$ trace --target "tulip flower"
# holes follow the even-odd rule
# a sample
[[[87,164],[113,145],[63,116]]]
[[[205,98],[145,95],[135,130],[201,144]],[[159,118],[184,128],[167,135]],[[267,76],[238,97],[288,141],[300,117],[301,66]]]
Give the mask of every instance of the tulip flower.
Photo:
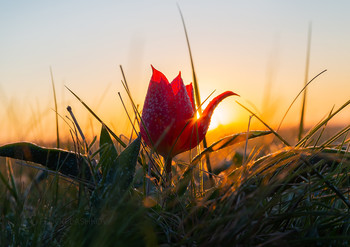
[[[170,84],[164,75],[152,66],[153,74],[148,89],[143,108],[140,127],[141,136],[146,144],[154,149],[159,154],[171,162],[172,158],[178,154],[189,150],[198,145],[204,138],[207,132],[213,112],[217,105],[225,98],[236,94],[230,91],[227,91],[214,98],[205,109],[198,119],[196,113],[192,83],[185,86],[181,77],[181,72]]]

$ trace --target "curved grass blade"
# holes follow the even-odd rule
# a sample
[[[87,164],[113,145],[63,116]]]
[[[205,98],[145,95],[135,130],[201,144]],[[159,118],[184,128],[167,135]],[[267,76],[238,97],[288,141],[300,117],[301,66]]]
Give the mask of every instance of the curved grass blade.
[[[300,140],[304,130],[304,122],[305,114],[306,102],[307,90],[306,86],[308,81],[309,68],[310,60],[311,40],[312,34],[312,26],[310,22],[309,26],[308,35],[307,54],[306,58],[305,77],[304,81],[305,89],[303,95],[303,97],[301,113],[299,128],[298,136],[298,140]]]
[[[253,112],[249,109],[240,103],[236,101],[237,105],[238,104],[253,115],[255,117],[269,129],[277,138],[287,146],[291,146],[286,140],[275,131],[267,124]]]
[[[318,77],[322,74],[326,72],[328,70],[326,69],[322,71],[315,76],[302,88],[289,106],[287,110],[282,118],[280,123],[277,129],[278,132],[279,130],[280,129],[283,122],[289,111],[296,101],[302,92],[304,92],[310,83],[312,82]]]
[[[308,132],[296,145],[296,147],[302,147],[306,142],[308,140],[323,126],[328,123],[331,119],[346,107],[350,104],[350,100],[349,100],[345,103],[334,112],[327,117],[327,118],[322,121]]]
[[[66,86],[67,89],[77,98],[90,113],[102,124],[104,124],[109,133],[116,139],[118,143],[119,143],[124,147],[126,147],[126,145],[111,129],[98,117],[86,103],[71,90]]]
[[[72,152],[54,148],[46,148],[36,145],[32,143],[24,142],[14,143],[0,146],[0,156],[5,157],[12,158],[35,163],[42,165],[46,167],[51,170],[57,171],[63,174],[71,177],[76,178],[80,176],[82,170],[84,170],[85,179],[90,180],[92,179],[92,175],[89,170],[88,165],[82,155]]]
[[[262,136],[267,135],[273,133],[270,131],[251,131],[248,133],[246,132],[240,133],[225,137],[215,142],[207,148],[205,149],[192,160],[191,164],[193,164],[199,162],[202,156],[210,153],[238,143],[246,141],[247,139],[251,139]]]
[[[200,115],[202,114],[201,101],[196,73],[195,71],[192,53],[190,45],[189,39],[185,22],[182,12],[179,5],[177,5],[181,18],[186,38],[187,45],[189,53],[191,65],[193,80],[195,98],[195,102],[198,109],[198,111]],[[212,171],[211,162],[210,164],[210,159],[207,155],[206,158],[206,163],[209,174],[209,178],[213,183]],[[206,137],[204,137],[202,142],[203,144],[203,148],[206,149],[208,144],[207,143]],[[203,177],[203,174],[201,174],[201,177]],[[203,182],[203,179],[201,179],[201,182]]]

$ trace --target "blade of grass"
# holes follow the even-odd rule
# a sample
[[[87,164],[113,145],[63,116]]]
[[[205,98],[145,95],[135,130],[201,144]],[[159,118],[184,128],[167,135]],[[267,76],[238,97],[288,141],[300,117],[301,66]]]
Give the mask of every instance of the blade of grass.
[[[350,203],[344,196],[336,186],[334,185],[328,180],[320,173],[314,168],[314,164],[313,166],[303,155],[300,157],[302,161],[310,167],[311,167],[313,171],[336,195],[343,201],[348,208],[350,208]],[[321,161],[319,162],[323,162],[325,161]]]
[[[238,104],[250,113],[255,117],[269,129],[279,140],[287,146],[292,146],[283,138],[267,124],[253,112],[249,109],[240,103],[236,101],[237,105]]]
[[[121,146],[125,148],[126,146],[126,144],[110,129],[92,110],[83,100],[79,97],[70,89],[66,86],[65,87],[83,104],[83,105],[99,122],[105,126],[108,131],[117,141]]]
[[[157,147],[157,142],[155,145],[153,144],[145,124],[143,121],[137,106],[136,105],[133,99],[129,88],[128,85],[125,74],[123,70],[122,65],[120,65],[120,69],[122,73],[123,79],[121,82],[127,94],[133,108],[135,116],[135,119],[140,127],[142,123],[148,137],[151,141],[152,147]],[[152,149],[150,154],[146,149],[144,142],[140,142],[147,155],[149,159],[152,163],[152,167],[154,167],[159,176],[163,179],[164,179],[161,172],[158,168],[154,163],[154,160],[152,159],[153,149]],[[124,107],[124,108],[127,113],[125,106],[121,97],[121,95],[119,95]],[[158,160],[161,160],[157,152],[155,152],[156,156],[157,156]],[[164,163],[160,163],[160,168],[164,167]],[[140,158],[139,162],[142,167],[143,165]]]
[[[191,163],[192,165],[199,161],[203,155],[204,155],[208,153],[214,152],[232,145],[246,141],[247,143],[247,139],[251,139],[262,136],[267,135],[271,133],[271,131],[249,131],[251,132],[240,133],[225,137],[217,141],[212,144],[207,148],[202,151],[203,152],[199,154],[194,158],[192,159]]]
[[[327,71],[327,69],[326,69],[322,71],[314,77],[305,85],[294,99],[290,105],[289,106],[280,123],[277,129],[278,132],[285,118],[292,106],[300,95],[306,88],[311,82],[312,82],[319,76]]]
[[[317,139],[314,145],[314,147],[316,147],[326,128],[327,124],[327,122],[322,129],[322,130]],[[327,115],[330,116],[331,115],[334,109],[334,104],[329,114]]]
[[[305,89],[303,95],[302,107],[301,112],[301,116],[300,120],[298,136],[298,140],[300,140],[304,130],[304,120],[305,114],[306,100],[307,90],[306,86],[308,81],[309,68],[310,60],[311,42],[312,32],[312,25],[310,22],[309,27],[308,34],[308,38],[307,53],[306,58],[305,77],[304,84]]]
[[[201,103],[199,90],[198,83],[195,71],[193,59],[188,35],[187,30],[182,12],[180,8],[179,4],[177,4],[178,10],[180,14],[185,34],[189,53],[191,64],[193,80],[194,89],[195,93],[195,99],[196,105],[198,109],[199,114],[201,115],[202,111],[201,107]],[[207,154],[206,157],[206,161],[207,167],[209,174],[209,178],[212,183],[214,182],[212,175],[212,170],[209,156]],[[203,142],[203,149],[207,148],[207,142],[206,137],[204,137]]]
[[[313,135],[323,126],[327,123],[336,115],[346,107],[350,104],[350,100],[349,100],[340,107],[333,113],[328,116],[327,118],[322,121],[308,132],[308,134],[301,139],[296,145],[296,147],[300,147],[302,145]]]
[[[56,130],[56,148],[60,148],[59,131],[58,119],[57,102],[55,86],[54,81],[52,69],[50,66],[50,73],[52,86],[53,92],[55,111]]]

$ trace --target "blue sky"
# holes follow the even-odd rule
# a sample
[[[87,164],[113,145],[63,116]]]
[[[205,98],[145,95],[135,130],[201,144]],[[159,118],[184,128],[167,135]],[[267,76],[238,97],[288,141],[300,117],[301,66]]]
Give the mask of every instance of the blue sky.
[[[240,101],[248,105],[253,104],[259,112],[274,112],[274,116],[267,116],[272,124],[277,124],[290,103],[304,84],[305,63],[308,25],[312,22],[311,56],[309,78],[325,69],[329,70],[313,83],[308,90],[307,124],[312,125],[329,112],[333,105],[339,106],[349,99],[350,93],[350,47],[350,31],[349,1],[236,1],[190,1],[0,1],[0,97],[0,117],[6,120],[1,122],[0,127],[9,130],[0,134],[0,140],[13,139],[40,138],[46,126],[54,130],[53,102],[49,68],[52,67],[58,95],[59,113],[64,116],[66,105],[72,105],[81,121],[89,125],[88,114],[64,87],[68,86],[80,96],[108,123],[122,133],[128,123],[117,95],[119,91],[125,96],[120,82],[121,76],[118,66],[123,64],[134,98],[142,106],[151,73],[150,63],[172,80],[180,70],[186,84],[192,81],[190,63],[181,21],[176,4],[180,5],[187,25],[201,91],[203,99],[215,89],[217,94],[229,89],[241,95]],[[244,126],[249,116],[232,100],[224,103],[216,117],[220,123],[236,122]],[[301,107],[296,103],[286,123],[295,124]],[[263,110],[263,103],[267,85],[270,89],[270,106]],[[350,122],[350,114],[346,114],[338,119],[343,125]],[[22,128],[20,124],[25,124],[28,128]]]

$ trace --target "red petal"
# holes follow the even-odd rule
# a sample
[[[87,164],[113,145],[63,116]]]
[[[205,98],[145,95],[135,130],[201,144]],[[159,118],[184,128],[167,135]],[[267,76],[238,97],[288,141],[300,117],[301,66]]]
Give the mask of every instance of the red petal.
[[[157,70],[151,65],[153,73],[151,78],[151,82],[156,82],[164,84],[169,84],[168,80],[167,79],[164,74]]]
[[[192,83],[191,83],[187,85],[186,86],[186,90],[192,105],[193,111],[195,111],[195,108],[194,95]]]
[[[209,122],[214,110],[219,103],[224,99],[229,96],[237,95],[239,95],[231,91],[227,91],[223,93],[214,98],[205,109],[203,112],[202,116],[208,116],[209,118]]]
[[[193,117],[194,113],[193,107],[189,97],[185,86],[181,77],[181,73],[179,73],[179,75],[171,82],[171,86],[174,94],[174,98],[173,102],[174,112],[176,112],[174,125],[171,131],[173,143],[174,144],[176,139],[181,133],[186,125],[187,122]]]
[[[213,99],[209,104],[204,111],[202,115],[198,120],[192,119],[192,121],[188,124],[178,140],[173,151],[173,155],[189,150],[193,148],[201,142],[206,134],[209,126],[212,114],[217,105],[224,99],[229,96],[238,95],[230,91],[226,91]]]
[[[187,88],[184,85],[183,81],[181,77],[181,73],[179,73],[179,75],[171,82],[171,86],[174,94],[174,100],[173,104],[176,109],[177,113],[176,118],[181,121],[186,121],[192,117],[194,112],[192,105],[192,103],[187,92]]]
[[[169,150],[173,143],[172,137],[169,136],[171,131],[167,132],[164,136],[165,131],[170,128],[173,128],[175,123],[176,110],[173,105],[173,101],[174,97],[171,87],[167,79],[163,74],[152,67],[153,73],[148,89],[142,112],[142,119],[143,125],[141,122],[140,130],[142,137],[146,143],[150,146],[158,144],[157,150],[161,154],[165,153]],[[147,131],[151,139],[150,141],[148,137]]]

